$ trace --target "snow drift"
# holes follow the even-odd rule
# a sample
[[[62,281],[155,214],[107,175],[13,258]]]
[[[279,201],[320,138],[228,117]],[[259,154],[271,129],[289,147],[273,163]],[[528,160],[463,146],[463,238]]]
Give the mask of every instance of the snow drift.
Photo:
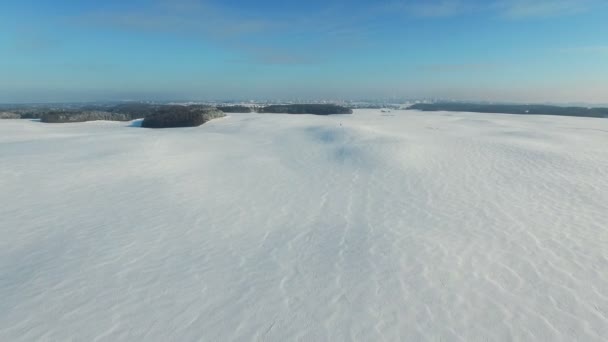
[[[602,341],[608,334],[608,120],[586,118],[396,111],[394,116],[383,116],[376,110],[357,110],[353,115],[335,116],[236,114],[194,128],[147,130],[112,121],[51,125],[23,120],[4,120],[0,124],[0,341],[58,340],[113,341],[147,340],[266,341],[494,340]]]

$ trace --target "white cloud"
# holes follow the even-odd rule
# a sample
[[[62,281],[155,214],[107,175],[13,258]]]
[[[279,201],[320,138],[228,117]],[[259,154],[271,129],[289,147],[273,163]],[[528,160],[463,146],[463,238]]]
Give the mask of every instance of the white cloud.
[[[251,13],[228,8],[217,1],[197,0],[152,0],[149,4],[136,9],[95,10],[70,18],[70,22],[79,26],[146,33],[150,34],[163,33],[186,37],[195,43],[199,40],[219,45],[239,55],[233,60],[238,62],[271,65],[305,65],[321,63],[329,58],[333,53],[347,49],[357,49],[368,44],[367,35],[370,31],[370,11],[352,8],[347,6],[329,5],[318,11],[285,13],[268,15],[263,13]]]
[[[500,64],[492,63],[463,63],[459,64],[435,64],[421,65],[418,70],[429,72],[439,73],[452,72],[480,72],[495,71],[505,66]]]
[[[608,54],[608,45],[588,45],[586,46],[582,46],[570,47],[562,49],[561,50],[562,52],[571,53],[575,53],[596,54]]]
[[[516,19],[522,18],[543,17],[549,17],[567,15],[578,13],[586,12],[599,3],[597,1],[589,0],[503,0],[495,3],[496,8],[506,17]]]
[[[483,2],[471,0],[430,0],[426,1],[412,0],[395,0],[382,5],[387,12],[396,11],[400,11],[408,15],[418,17],[448,17],[461,15],[476,12],[484,12],[490,14],[498,15],[505,18],[514,19],[549,17],[568,15],[585,12],[597,8],[603,4],[600,0],[491,0]]]
[[[430,1],[422,3],[418,3],[406,5],[406,10],[412,14],[419,16],[426,17],[444,17],[458,15],[463,13],[471,9],[472,7],[461,1],[455,0],[444,0],[440,1]]]
[[[420,17],[447,17],[459,15],[475,9],[478,7],[467,3],[466,0],[430,0],[422,2],[421,1],[403,0],[396,0],[378,6],[378,8],[386,13],[404,13],[411,16]]]

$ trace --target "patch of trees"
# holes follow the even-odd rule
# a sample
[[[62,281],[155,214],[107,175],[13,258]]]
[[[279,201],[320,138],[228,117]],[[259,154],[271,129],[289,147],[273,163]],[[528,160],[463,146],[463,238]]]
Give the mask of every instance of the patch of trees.
[[[44,115],[45,112],[37,111],[30,111],[28,112],[20,113],[20,118],[23,119],[41,119],[42,115]]]
[[[127,114],[114,113],[101,111],[51,111],[43,114],[40,118],[42,122],[49,123],[60,123],[81,122],[102,120],[111,121],[131,121],[130,116]]]
[[[250,113],[252,112],[252,108],[247,106],[237,105],[233,105],[235,106],[218,106],[217,109],[218,109],[225,113]]]
[[[259,110],[260,113],[276,113],[299,114],[331,115],[332,114],[352,114],[352,109],[332,104],[291,104],[287,105],[272,105],[264,107]]]
[[[15,113],[11,112],[0,112],[0,119],[19,119],[21,118],[20,114]]]
[[[146,115],[142,123],[142,127],[151,128],[164,128],[187,127],[197,127],[213,119],[225,116],[223,112],[215,108],[203,106],[160,106],[154,113]]]
[[[566,116],[585,117],[608,118],[608,108],[567,107],[547,105],[532,105],[510,104],[486,104],[464,103],[455,102],[453,103],[448,102],[446,103],[418,103],[407,108],[424,111],[446,111],[465,112],[488,113],[518,114],[525,115],[551,115]]]
[[[30,109],[19,109],[15,111],[12,112],[16,114],[22,119],[39,119],[46,113],[52,110],[51,109],[33,108],[32,108]]]
[[[165,105],[159,105],[143,103],[131,102],[116,105],[107,109],[108,112],[126,114],[130,116],[130,120],[140,119],[150,115],[152,115],[160,111],[164,107],[168,107]]]
[[[189,127],[198,126],[214,118],[224,116],[225,114],[213,107],[198,105],[185,106],[173,105],[157,105],[138,103],[129,103],[113,106],[84,106],[78,109],[66,110],[37,110],[32,113],[40,113],[38,117],[45,123],[70,123],[103,120],[108,121],[129,121],[143,118],[142,127],[158,128],[171,127]]]

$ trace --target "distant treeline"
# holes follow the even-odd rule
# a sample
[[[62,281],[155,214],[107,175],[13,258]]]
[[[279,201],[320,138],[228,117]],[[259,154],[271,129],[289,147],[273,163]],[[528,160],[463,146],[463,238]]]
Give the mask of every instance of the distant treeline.
[[[13,112],[5,111],[0,111],[0,119],[19,119],[22,117],[18,114]]]
[[[518,114],[525,115],[549,115],[568,116],[583,117],[608,118],[608,108],[565,107],[546,105],[532,105],[510,104],[485,104],[463,103],[455,103],[448,102],[444,103],[418,103],[407,108],[424,111],[444,111],[465,112],[488,113]]]
[[[99,120],[118,121],[128,121],[136,119],[140,119],[159,110],[163,106],[141,103],[126,103],[128,104],[108,105],[91,105],[47,106],[33,105],[30,107],[22,105],[17,108],[12,108],[11,113],[13,118],[30,119],[39,119],[43,122],[55,123],[68,122],[78,122]]]
[[[109,121],[130,121],[130,116],[126,114],[115,113],[99,111],[88,111],[51,111],[43,114],[40,118],[42,122],[51,123],[85,122],[88,121],[104,120]]]
[[[239,105],[235,105],[233,106],[218,106],[217,109],[218,109],[225,113],[250,113],[253,111],[251,107]]]
[[[206,121],[209,116],[217,117],[216,111],[227,113],[251,113],[256,111],[260,113],[314,114],[319,115],[344,114],[352,114],[352,109],[332,104],[303,104],[271,105],[263,107],[254,107],[239,105],[227,105],[215,107],[203,105],[191,105],[187,106],[177,105],[166,105],[132,102],[134,103],[108,104],[92,104],[45,107],[45,106],[34,105],[30,107],[24,106],[8,111],[0,112],[0,118],[13,119],[39,119],[43,122],[50,123],[65,123],[101,120],[112,121],[129,121],[137,119],[148,118],[148,125],[165,125],[172,121],[176,125],[182,125],[184,121],[197,126],[199,121]],[[199,117],[201,113],[206,113],[204,118]]]
[[[141,119],[146,116],[151,115],[159,111],[163,107],[167,107],[162,105],[155,105],[140,103],[129,103],[127,104],[121,104],[113,106],[108,106],[86,105],[76,109],[60,110],[50,110],[38,109],[30,114],[38,114],[38,118],[43,122],[50,123],[57,123],[80,122],[101,120],[114,121],[129,121],[137,119]]]
[[[276,113],[299,114],[331,115],[332,114],[351,114],[353,113],[352,109],[336,105],[330,104],[291,104],[287,105],[272,105],[264,107],[259,110],[260,113]]]
[[[352,110],[348,108],[331,104],[288,104],[286,105],[273,105],[258,107],[251,107],[239,105],[227,106],[219,106],[218,109],[226,113],[250,113],[254,112],[263,113],[276,113],[299,114],[313,114],[320,115],[343,114],[352,114]]]
[[[105,106],[84,106],[78,109],[64,110],[41,110],[40,121],[48,123],[67,123],[93,121],[99,120],[114,121],[128,121],[144,118],[141,126],[152,128],[179,127],[191,127],[198,126],[214,118],[226,115],[214,107],[198,105],[183,106],[177,105],[156,105],[140,103],[128,103],[109,107]]]

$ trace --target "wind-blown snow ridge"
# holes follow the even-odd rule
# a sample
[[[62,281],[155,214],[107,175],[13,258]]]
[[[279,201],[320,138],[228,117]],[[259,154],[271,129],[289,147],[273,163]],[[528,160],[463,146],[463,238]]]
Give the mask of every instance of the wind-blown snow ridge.
[[[349,116],[332,117],[237,114],[194,128],[153,131],[107,122],[49,125],[23,120],[2,120],[0,133],[0,341],[56,340],[113,341],[149,340],[262,341],[379,341],[383,340],[602,341],[608,333],[608,120],[583,118],[400,111],[389,117],[372,110],[360,110]]]

